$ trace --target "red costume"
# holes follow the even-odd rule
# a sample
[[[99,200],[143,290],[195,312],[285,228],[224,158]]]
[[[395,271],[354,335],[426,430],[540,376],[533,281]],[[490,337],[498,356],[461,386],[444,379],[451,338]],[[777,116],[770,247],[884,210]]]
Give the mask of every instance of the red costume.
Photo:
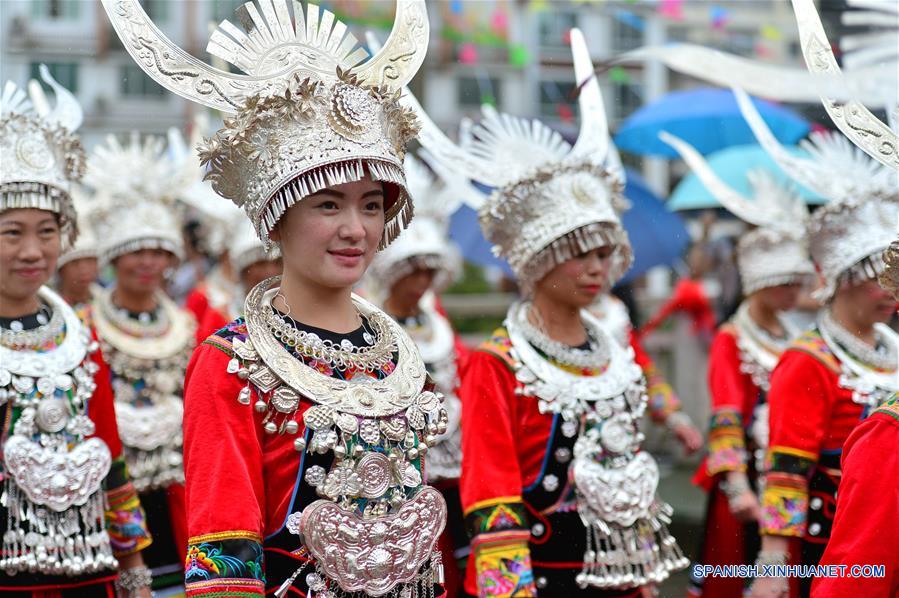
[[[711,414],[709,427],[708,454],[695,474],[693,481],[709,493],[705,527],[699,558],[702,565],[724,565],[749,564],[754,560],[758,547],[757,526],[740,522],[731,512],[727,497],[718,486],[728,471],[746,472],[753,484],[757,476],[753,453],[760,448],[754,441],[750,432],[756,409],[764,400],[764,393],[754,381],[752,375],[742,368],[743,360],[738,344],[738,331],[732,324],[725,324],[720,328],[710,348],[708,379],[711,401]],[[739,596],[744,589],[744,580],[740,578],[711,577],[700,580],[695,578],[691,595],[718,596]]]
[[[461,494],[467,527],[472,538],[472,553],[466,572],[465,589],[469,594],[495,596],[524,596],[548,587],[553,595],[577,595],[640,596],[640,589],[605,592],[594,588],[580,589],[574,581],[584,565],[585,538],[584,526],[572,501],[573,488],[568,481],[568,471],[577,434],[559,415],[539,412],[539,397],[520,396],[523,384],[515,378],[516,361],[512,356],[512,344],[505,329],[501,328],[471,355],[462,388],[463,470]],[[651,411],[654,418],[664,418],[663,412]],[[478,430],[475,435],[465,430]],[[586,371],[581,375],[595,375]]]
[[[842,478],[830,540],[821,560],[821,564],[847,566],[843,576],[817,579],[812,584],[812,598],[828,598],[856,596],[899,596],[899,521],[896,516],[899,505],[899,433],[899,398],[894,398],[876,410],[851,433],[843,448],[842,463]],[[852,577],[850,568],[854,565],[883,565],[885,575],[877,577]]]
[[[865,414],[865,406],[853,400],[853,391],[840,385],[841,363],[816,329],[803,334],[785,353],[771,376],[770,405],[770,437],[762,505],[761,533],[792,538],[799,542],[801,563],[814,565],[818,563],[830,537],[836,505],[836,496],[842,477],[840,458],[846,440]],[[800,581],[803,593],[807,593],[810,579]]]

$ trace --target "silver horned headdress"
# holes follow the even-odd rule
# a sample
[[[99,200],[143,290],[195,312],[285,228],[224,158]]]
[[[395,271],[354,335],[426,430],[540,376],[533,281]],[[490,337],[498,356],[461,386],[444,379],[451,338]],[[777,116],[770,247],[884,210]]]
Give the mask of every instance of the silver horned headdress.
[[[829,132],[814,134],[800,145],[811,155],[805,158],[792,155],[778,142],[743,90],[734,89],[741,110],[759,142],[784,172],[796,181],[829,200],[828,204],[814,212],[809,220],[808,233],[810,253],[825,284],[815,294],[821,301],[830,299],[844,277],[875,278],[883,268],[881,254],[895,238],[895,227],[899,211],[899,172],[873,160],[861,152],[839,133]]]
[[[177,166],[166,153],[166,143],[161,137],[145,136],[142,141],[138,132],[132,132],[128,143],[123,146],[115,136],[107,136],[106,144],[95,147],[90,156],[84,181],[96,194],[90,220],[100,240],[100,259],[105,265],[124,254],[145,249],[163,249],[182,259],[183,255],[183,241],[180,221],[174,201],[180,181],[177,175]]]
[[[51,108],[39,83],[35,80],[29,81],[28,94],[10,81],[5,84],[0,103],[0,211],[17,208],[34,208],[51,211],[59,214],[65,247],[70,246],[77,236],[77,221],[70,187],[84,175],[86,156],[80,141],[74,133],[83,121],[82,108],[73,95],[54,80],[45,65],[40,65],[41,77],[55,92],[55,106]]]
[[[610,245],[616,248],[609,282],[616,282],[632,262],[631,248],[617,212],[623,208],[624,172],[610,138],[600,90],[583,36],[579,30],[571,29],[571,42],[576,80],[581,86],[579,101],[581,120],[580,134],[573,147],[545,124],[498,113],[488,105],[483,108],[484,118],[473,130],[473,138],[468,147],[460,147],[449,140],[427,116],[410,93],[404,95],[404,101],[415,108],[423,123],[419,138],[424,147],[439,161],[463,176],[496,189],[479,210],[481,225],[496,254],[509,262],[525,294],[531,293],[535,284],[556,265],[578,254],[596,247]]]
[[[433,160],[427,162],[427,153],[422,151],[422,161],[410,154],[406,155],[404,165],[410,191],[416,199],[416,217],[390,246],[378,253],[368,271],[366,287],[371,291],[376,301],[383,301],[396,281],[418,268],[432,269],[436,272],[432,287],[438,294],[456,279],[461,269],[461,256],[457,247],[448,237],[449,219],[461,204],[464,192],[460,187],[459,178],[441,168],[440,164]],[[430,171],[427,165],[433,163],[434,172]]]
[[[333,14],[310,3],[304,15],[301,3],[284,0],[260,0],[245,3],[237,11],[244,30],[224,20],[212,35],[206,50],[246,73],[237,74],[217,69],[187,54],[159,31],[136,0],[102,0],[108,14],[127,51],[154,80],[183,97],[230,114],[221,129],[198,148],[215,191],[245,210],[266,247],[271,247],[270,232],[287,209],[305,197],[325,187],[355,181],[367,176],[383,182],[387,192],[386,229],[381,246],[388,244],[411,219],[412,206],[403,171],[405,147],[418,131],[414,116],[398,103],[398,91],[411,80],[423,61],[430,33],[424,0],[398,0],[394,28],[382,51],[366,61],[367,53]]]
[[[778,182],[769,172],[761,169],[749,172],[748,177],[754,192],[753,199],[747,198],[724,182],[714,171],[698,151],[682,139],[663,131],[659,137],[676,150],[705,186],[725,208],[746,222],[758,227],[742,236],[737,247],[737,262],[744,294],[748,295],[764,288],[785,284],[811,282],[816,271],[809,257],[806,236],[806,228],[809,216],[805,203],[795,190]]]

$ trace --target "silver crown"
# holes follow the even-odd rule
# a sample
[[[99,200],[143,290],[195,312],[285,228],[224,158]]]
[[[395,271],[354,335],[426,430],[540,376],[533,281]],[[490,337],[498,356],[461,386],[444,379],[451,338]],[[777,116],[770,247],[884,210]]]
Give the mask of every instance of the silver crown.
[[[132,132],[128,143],[123,146],[115,136],[107,136],[106,144],[95,147],[90,156],[84,182],[96,192],[91,213],[91,222],[100,241],[100,259],[105,265],[124,254],[145,249],[163,249],[182,259],[184,254],[180,219],[173,201],[180,183],[176,165],[166,154],[166,143],[161,137],[147,136],[142,140],[137,132]]]
[[[623,209],[624,171],[610,138],[600,90],[583,36],[579,30],[571,29],[571,43],[576,80],[580,85],[581,130],[575,146],[571,146],[560,135],[538,121],[530,121],[499,113],[489,106],[483,107],[484,119],[473,129],[474,138],[468,147],[460,147],[449,140],[427,116],[410,92],[403,96],[404,101],[415,109],[423,123],[419,138],[422,144],[438,161],[458,174],[497,189],[480,208],[480,221],[486,237],[494,244],[494,252],[509,262],[526,294],[555,265],[579,253],[601,245],[613,245],[617,249],[609,281],[616,282],[632,262],[631,249],[617,212]]]
[[[81,107],[73,95],[54,80],[45,65],[40,65],[41,78],[55,91],[56,105],[51,109],[39,83],[30,80],[28,94],[11,82],[6,82],[0,103],[0,211],[17,208],[34,208],[51,211],[60,215],[64,246],[71,246],[77,235],[77,222],[71,194],[71,185],[83,176],[86,162],[84,149],[74,132],[81,124],[83,117]]]
[[[268,234],[287,209],[305,197],[325,187],[358,180],[367,175],[385,183],[387,194],[386,228],[382,246],[390,242],[412,218],[412,206],[402,169],[405,146],[417,133],[415,117],[399,105],[397,91],[413,77],[423,60],[430,32],[424,0],[398,1],[394,28],[383,50],[363,64],[367,54],[332,13],[309,3],[305,16],[300,4],[294,1],[292,18],[287,0],[260,0],[246,3],[237,10],[244,31],[225,20],[213,34],[206,50],[247,74],[235,74],[209,66],[184,52],[154,26],[136,0],[102,0],[105,8],[127,51],[150,76],[168,89],[196,102],[233,115],[225,120],[224,127],[199,147],[200,155],[215,191],[245,210],[266,247],[273,245]]]
[[[809,154],[809,158],[797,157],[786,151],[773,135],[744,91],[735,89],[739,107],[759,142],[774,160],[791,178],[829,200],[828,204],[814,212],[809,220],[808,231],[810,254],[823,280],[823,286],[814,293],[819,300],[828,300],[833,296],[842,275],[865,260],[872,259],[879,263],[881,254],[895,238],[895,224],[899,215],[899,172],[873,160],[854,147],[845,137],[835,132],[816,133],[801,144]]]
[[[745,197],[718,177],[701,154],[689,144],[676,136],[663,131],[659,137],[676,150],[713,196],[726,208],[739,218],[760,228],[743,235],[737,244],[737,263],[744,294],[748,295],[763,288],[798,282],[804,283],[813,278],[815,271],[808,254],[805,231],[809,216],[805,203],[795,190],[780,183],[767,171],[757,170],[747,173],[754,193],[752,199]]]

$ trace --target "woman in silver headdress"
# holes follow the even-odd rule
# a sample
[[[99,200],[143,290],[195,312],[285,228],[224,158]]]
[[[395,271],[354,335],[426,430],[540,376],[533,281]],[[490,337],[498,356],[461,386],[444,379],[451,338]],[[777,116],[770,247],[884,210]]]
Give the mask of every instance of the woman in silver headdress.
[[[124,146],[111,135],[105,145],[97,146],[89,157],[85,182],[96,192],[91,210],[92,224],[101,242],[98,256],[103,267],[111,266],[115,279],[113,287],[97,290],[89,313],[111,370],[118,426],[130,475],[145,506],[154,544],[144,555],[159,588],[180,583],[183,546],[187,543],[181,446],[183,377],[195,340],[195,322],[190,313],[176,305],[163,291],[167,273],[183,255],[181,230],[173,209],[173,163],[165,153],[164,140],[150,136],[141,141],[135,132]]]
[[[411,219],[412,207],[403,167],[405,147],[418,131],[414,116],[399,105],[397,90],[413,77],[424,59],[429,29],[424,0],[398,2],[395,27],[383,49],[366,62],[367,54],[330,11],[280,0],[244,5],[239,12],[246,31],[224,21],[213,34],[208,50],[248,73],[241,76],[215,69],[188,56],[159,33],[135,0],[111,0],[104,4],[125,46],[153,78],[179,94],[230,113],[223,127],[199,147],[215,191],[244,209],[265,248],[280,246],[283,262],[282,276],[266,279],[249,292],[244,315],[209,337],[195,352],[187,374],[184,428],[189,540],[185,576],[188,595],[433,596],[440,593],[441,567],[436,545],[445,524],[446,504],[438,491],[424,483],[426,454],[446,428],[448,417],[410,337],[385,314],[352,293],[378,249],[387,246]],[[161,60],[145,61],[147,51]]]
[[[0,160],[4,164],[0,176],[0,434],[2,497],[0,501],[0,535],[3,543],[0,561],[0,591],[20,596],[115,595],[114,583],[123,596],[149,596],[149,575],[139,552],[151,543],[138,497],[128,478],[117,431],[108,371],[93,335],[67,303],[45,285],[53,273],[63,247],[71,246],[77,235],[76,216],[69,188],[84,174],[85,154],[75,133],[83,114],[74,97],[54,81],[42,64],[41,77],[56,92],[56,106],[51,110],[36,80],[31,82],[31,102],[13,83],[7,83],[0,104]]]
[[[768,408],[766,396],[770,386],[770,375],[780,356],[799,332],[781,313],[795,306],[803,286],[811,286],[816,271],[808,255],[805,231],[809,214],[801,197],[764,170],[752,171],[747,175],[754,190],[753,199],[745,197],[722,181],[692,146],[668,133],[661,133],[662,139],[677,150],[710,192],[735,215],[758,227],[744,234],[737,243],[737,264],[745,298],[732,318],[720,326],[710,348],[708,377],[711,401],[708,452],[693,481],[709,491],[705,528],[698,561],[704,565],[752,565],[758,553],[758,521],[761,516],[759,474],[764,471],[764,458],[768,445]],[[746,581],[738,577],[694,577],[690,596],[741,595]]]
[[[655,496],[660,474],[653,457],[640,449],[643,438],[637,426],[648,405],[644,379],[629,347],[619,344],[586,309],[600,293],[616,282],[632,262],[631,247],[618,217],[623,189],[623,171],[611,146],[601,96],[582,33],[571,30],[576,80],[581,84],[581,134],[573,147],[539,121],[524,121],[487,108],[468,148],[454,145],[423,114],[422,144],[435,158],[459,175],[496,188],[479,210],[483,232],[515,272],[524,299],[511,307],[502,328],[470,356],[461,392],[463,453],[461,497],[472,546],[465,587],[467,593],[483,596],[640,596],[643,586],[664,580],[673,571],[686,566],[686,560],[667,529],[672,509]]]
[[[858,151],[839,133],[817,133],[805,144],[810,157],[796,157],[781,147],[743,90],[735,90],[743,114],[762,146],[791,178],[830,201],[811,215],[806,227],[811,257],[820,276],[819,288],[812,294],[824,305],[813,329],[801,335],[784,351],[771,377],[769,394],[769,442],[763,486],[760,523],[762,543],[758,564],[786,563],[791,540],[799,549],[798,559],[804,564],[817,565],[828,542],[841,474],[840,454],[845,441],[857,423],[899,390],[897,373],[899,337],[884,324],[895,313],[895,301],[875,280],[884,268],[882,254],[895,236],[895,224],[899,215],[899,176],[896,171],[877,163]],[[752,588],[755,596],[788,591],[785,579],[766,578],[757,580]],[[803,577],[798,585],[800,595],[808,595],[811,579]]]

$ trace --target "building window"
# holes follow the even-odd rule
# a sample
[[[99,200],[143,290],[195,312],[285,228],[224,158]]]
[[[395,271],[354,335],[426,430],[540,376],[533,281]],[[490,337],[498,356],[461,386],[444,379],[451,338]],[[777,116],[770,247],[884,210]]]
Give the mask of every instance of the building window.
[[[616,123],[627,118],[643,104],[643,93],[641,84],[631,83],[613,83],[613,90],[614,111]]]
[[[614,53],[624,52],[643,46],[643,38],[642,21],[625,18],[624,16],[616,16],[612,21],[613,28],[612,35],[612,47]]]
[[[539,43],[541,47],[548,48],[563,48],[567,49],[569,46],[569,33],[572,28],[577,27],[578,21],[576,13],[563,11],[557,11],[554,6],[553,10],[540,12],[538,24],[539,30]]]
[[[493,77],[485,76],[474,77],[459,77],[457,99],[459,107],[468,109],[475,108],[479,108],[483,103],[488,103],[498,107],[502,105],[500,79]]]
[[[160,99],[166,97],[166,93],[163,87],[162,87],[145,74],[139,66],[132,64],[122,65],[120,72],[120,92],[123,97],[132,98]]]
[[[75,20],[79,17],[80,0],[31,0],[31,9],[32,17],[36,19],[67,20]]]
[[[78,63],[59,63],[45,62],[46,65],[52,77],[62,86],[74,94],[77,94],[78,88]],[[35,79],[42,82],[39,69],[42,62],[32,62],[30,65],[30,78]],[[49,89],[46,85],[44,89]]]
[[[578,99],[572,95],[575,93],[575,83],[571,81],[563,81],[545,80],[540,82],[539,98],[540,104],[540,116],[544,118],[565,121],[576,121],[578,112]]]

